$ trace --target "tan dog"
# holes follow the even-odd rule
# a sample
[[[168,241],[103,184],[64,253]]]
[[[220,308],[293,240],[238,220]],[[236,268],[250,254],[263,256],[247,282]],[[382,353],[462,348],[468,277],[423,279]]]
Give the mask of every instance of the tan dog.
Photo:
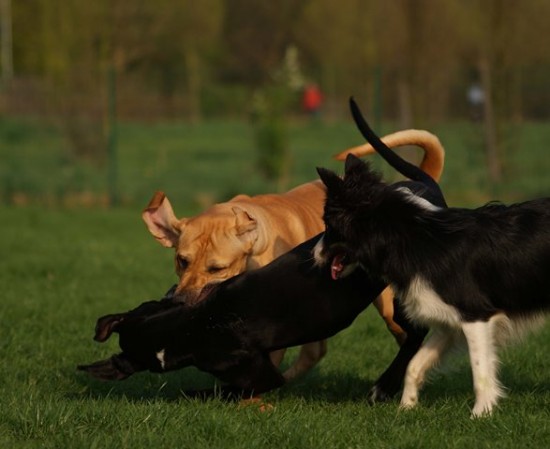
[[[156,193],[143,213],[142,217],[151,233],[163,246],[175,248],[176,271],[179,277],[177,292],[185,295],[187,302],[200,301],[200,293],[205,285],[222,281],[247,270],[262,267],[299,244],[323,231],[324,225],[322,218],[325,195],[324,185],[318,180],[297,187],[283,194],[270,194],[254,196],[239,195],[227,202],[216,204],[197,216],[190,218],[176,218],[168,198],[161,192]],[[405,145],[420,145],[424,150],[424,157],[420,167],[435,179],[439,179],[443,168],[444,151],[437,137],[425,131],[407,130],[385,136],[382,140],[390,147]],[[302,345],[298,358],[284,374],[288,381],[310,369],[326,354],[326,340]],[[406,334],[393,320],[393,294],[387,290],[374,304],[400,343]],[[337,158],[351,152],[359,156],[375,153],[369,144],[356,147],[339,154]],[[278,367],[284,355],[284,349],[271,355],[273,361]]]

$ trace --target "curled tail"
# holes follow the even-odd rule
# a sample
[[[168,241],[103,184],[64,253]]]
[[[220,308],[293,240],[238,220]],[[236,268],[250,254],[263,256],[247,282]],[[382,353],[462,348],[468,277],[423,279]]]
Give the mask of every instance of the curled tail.
[[[385,136],[381,138],[382,142],[390,148],[394,148],[406,145],[412,145],[421,147],[425,153],[419,166],[421,170],[431,176],[434,180],[439,181],[443,171],[445,154],[444,149],[439,139],[433,134],[424,130],[409,129],[407,130],[399,131]],[[348,154],[352,154],[358,157],[372,154],[377,152],[369,142],[361,145],[347,149],[335,155],[334,158],[338,160],[345,160]]]
[[[364,118],[356,102],[350,97],[350,108],[355,122],[359,130],[363,136],[386,161],[391,166],[409,179],[422,183],[426,186],[441,199],[443,204],[446,206],[443,194],[438,184],[431,175],[423,170],[422,166],[418,167],[405,160],[398,155],[382,141],[370,127]],[[443,169],[443,158],[441,158],[440,168]]]

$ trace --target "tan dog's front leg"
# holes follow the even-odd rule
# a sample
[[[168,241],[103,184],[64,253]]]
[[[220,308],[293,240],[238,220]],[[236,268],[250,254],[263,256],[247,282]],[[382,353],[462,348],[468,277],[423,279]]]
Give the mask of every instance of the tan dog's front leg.
[[[373,302],[380,315],[386,323],[387,327],[394,337],[400,346],[403,344],[407,336],[406,332],[393,320],[394,312],[393,300],[394,298],[394,292],[390,287],[386,287],[383,291]]]
[[[283,373],[283,376],[287,382],[294,379],[308,371],[312,368],[323,358],[327,351],[327,340],[322,340],[320,341],[314,342],[302,345],[298,358],[294,362],[289,368],[288,370]]]

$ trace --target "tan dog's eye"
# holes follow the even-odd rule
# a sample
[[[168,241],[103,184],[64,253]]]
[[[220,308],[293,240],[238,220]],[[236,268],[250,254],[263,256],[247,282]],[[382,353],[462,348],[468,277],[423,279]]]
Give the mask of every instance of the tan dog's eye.
[[[226,269],[226,267],[210,266],[212,267],[208,267],[208,273],[212,274],[219,273],[224,270]]]
[[[189,261],[183,257],[179,256],[177,256],[176,259],[176,261],[178,269],[182,270],[182,271],[186,269],[188,267],[189,263]]]

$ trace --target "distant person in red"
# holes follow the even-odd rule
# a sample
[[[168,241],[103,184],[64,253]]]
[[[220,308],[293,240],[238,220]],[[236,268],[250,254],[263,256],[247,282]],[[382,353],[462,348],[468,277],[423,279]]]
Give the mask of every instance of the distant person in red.
[[[323,100],[323,96],[317,84],[313,83],[305,86],[302,101],[304,110],[313,118],[318,118],[320,114],[320,110]]]

